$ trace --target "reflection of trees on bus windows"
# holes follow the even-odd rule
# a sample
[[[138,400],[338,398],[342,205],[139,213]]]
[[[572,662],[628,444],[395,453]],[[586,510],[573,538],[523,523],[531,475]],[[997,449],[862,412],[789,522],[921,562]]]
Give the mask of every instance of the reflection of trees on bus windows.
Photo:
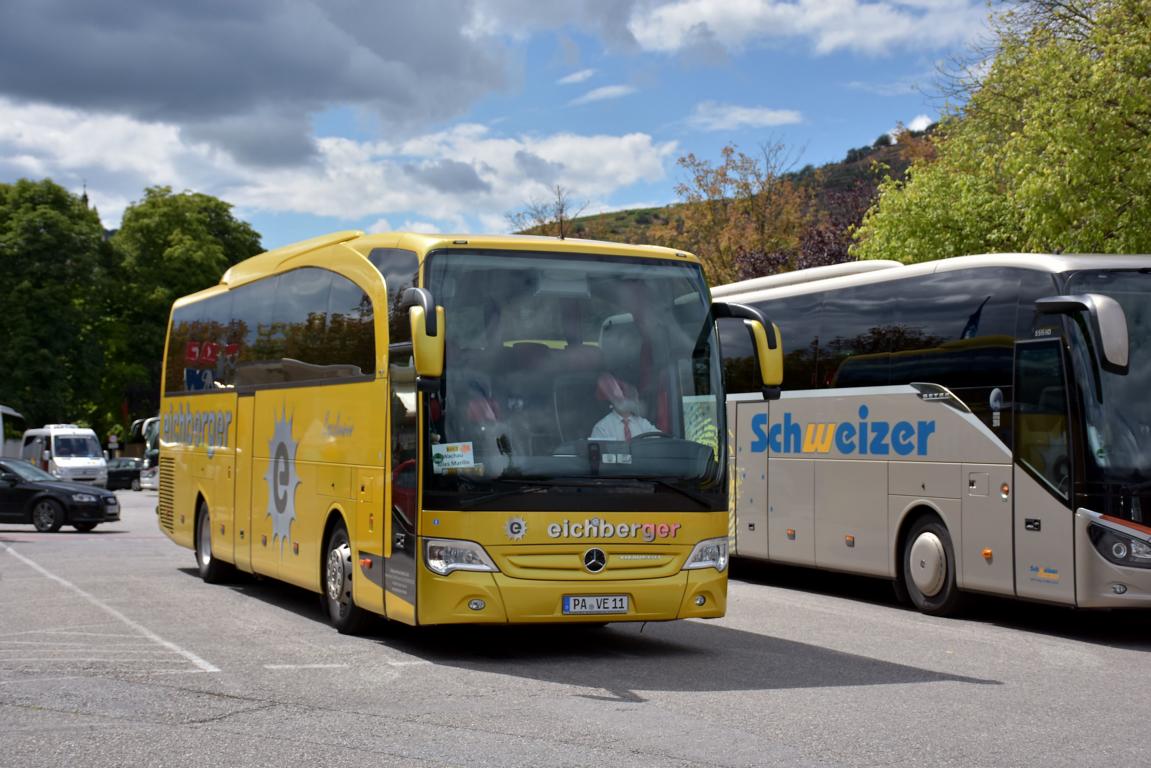
[[[230,291],[176,309],[173,314],[165,385],[168,392],[210,388],[218,389],[241,385],[270,385],[286,382],[351,378],[373,374],[375,353],[373,316],[370,298],[350,280],[327,270],[306,268],[236,287]]]

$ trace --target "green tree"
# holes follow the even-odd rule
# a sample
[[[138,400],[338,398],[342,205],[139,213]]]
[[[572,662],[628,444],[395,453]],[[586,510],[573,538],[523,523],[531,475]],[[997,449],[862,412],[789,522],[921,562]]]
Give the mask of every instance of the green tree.
[[[0,401],[19,409],[33,425],[71,420],[95,424],[103,364],[98,328],[100,287],[107,254],[99,217],[82,199],[49,180],[20,180],[13,184],[0,184],[0,271],[5,276],[0,286],[0,313],[5,327],[4,342],[0,347]]]
[[[110,371],[104,380],[106,401],[125,418],[153,415],[158,408],[164,342],[170,307],[176,298],[216,285],[228,267],[261,252],[260,236],[251,226],[233,216],[231,205],[210,195],[190,192],[174,193],[167,187],[148,188],[143,199],[127,208],[121,227],[112,238],[112,245],[121,258],[116,275],[119,288],[111,293],[107,316],[114,319],[104,329]]]
[[[892,258],[911,263],[967,253],[1006,251],[1122,253],[1151,251],[1151,34],[1151,6],[1144,0],[1026,0],[998,19],[996,52],[987,73],[972,86],[966,106],[944,120],[935,138],[935,157],[914,163],[905,181],[884,180],[879,199],[856,234],[854,254],[862,258]]]

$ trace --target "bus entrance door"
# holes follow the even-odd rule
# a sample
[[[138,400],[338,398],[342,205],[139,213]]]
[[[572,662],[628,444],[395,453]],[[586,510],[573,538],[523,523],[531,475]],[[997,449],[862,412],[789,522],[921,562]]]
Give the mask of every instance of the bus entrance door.
[[[233,526],[235,564],[241,571],[252,572],[251,554],[252,459],[255,397],[249,393],[237,396],[237,415],[235,427],[236,450],[235,456],[234,510],[235,518]]]

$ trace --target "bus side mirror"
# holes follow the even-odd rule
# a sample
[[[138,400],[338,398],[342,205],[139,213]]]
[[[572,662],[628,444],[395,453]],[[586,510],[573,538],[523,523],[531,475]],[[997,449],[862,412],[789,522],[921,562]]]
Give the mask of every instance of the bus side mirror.
[[[1039,314],[1061,314],[1070,315],[1085,313],[1088,317],[1088,331],[1092,338],[1103,370],[1125,376],[1129,369],[1129,336],[1126,315],[1121,305],[1113,298],[1100,294],[1088,294],[1055,296],[1038,299],[1035,304]]]
[[[780,397],[783,378],[783,356],[780,332],[777,326],[769,321],[756,309],[746,305],[730,303],[714,303],[713,308],[713,315],[716,319],[729,318],[742,319],[750,332],[754,341],[761,380],[763,385],[762,393],[765,400],[774,400]]]
[[[52,456],[50,451],[46,449],[46,450],[42,451],[41,457],[42,461],[47,462],[51,461]]]
[[[436,306],[430,292],[421,288],[409,288],[403,294],[401,308],[408,308],[411,327],[413,354],[417,377],[417,387],[422,391],[438,391],[443,373],[445,344],[442,331],[444,323],[444,310],[442,306]]]

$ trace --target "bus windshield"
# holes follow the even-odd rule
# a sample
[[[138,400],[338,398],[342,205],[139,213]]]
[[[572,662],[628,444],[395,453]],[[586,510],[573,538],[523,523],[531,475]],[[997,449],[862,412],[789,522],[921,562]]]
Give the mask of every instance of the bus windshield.
[[[445,508],[488,508],[487,499],[503,508],[515,508],[516,497],[540,507],[540,493],[555,497],[546,507],[599,508],[721,509],[725,463],[721,370],[706,286],[698,264],[565,254],[451,251],[430,255],[425,272],[428,289],[445,310],[445,365],[441,388],[429,398],[425,422],[428,432],[425,480],[427,503]]]
[[[1123,307],[1127,319],[1130,343],[1130,368],[1125,376],[1101,370],[1094,360],[1080,323],[1072,323],[1074,342],[1071,346],[1085,421],[1085,466],[1084,489],[1089,498],[1083,501],[1106,513],[1144,523],[1151,521],[1151,400],[1147,396],[1148,384],[1151,380],[1151,274],[1144,270],[1100,270],[1071,273],[1067,280],[1067,292],[1072,293],[1098,293],[1112,297]]]

